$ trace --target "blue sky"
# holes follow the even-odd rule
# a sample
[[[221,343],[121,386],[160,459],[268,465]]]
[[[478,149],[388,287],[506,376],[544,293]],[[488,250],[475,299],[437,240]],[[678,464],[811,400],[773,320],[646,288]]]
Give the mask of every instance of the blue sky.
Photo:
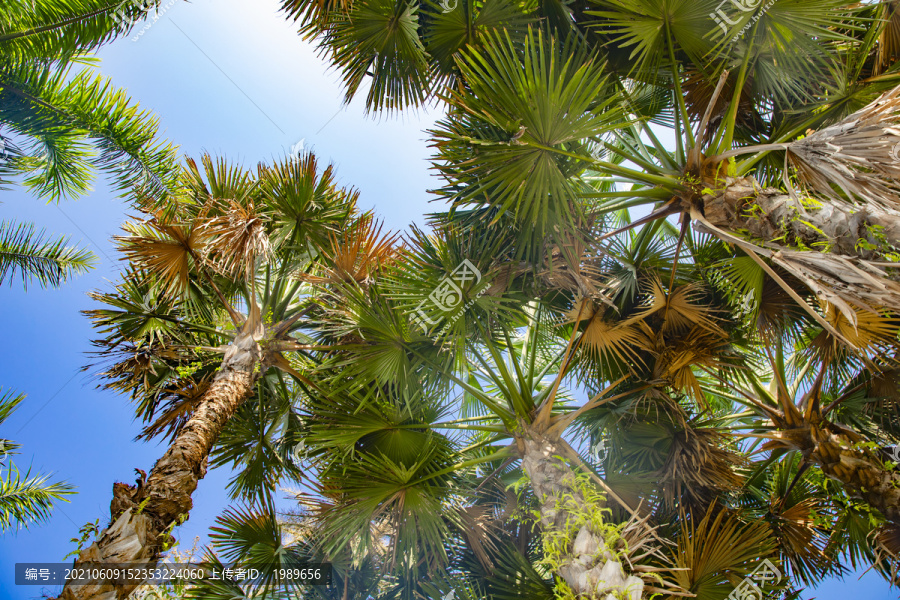
[[[438,183],[429,173],[426,129],[440,116],[436,110],[392,116],[366,117],[361,101],[344,107],[338,78],[277,11],[276,0],[194,0],[190,5],[178,0],[136,40],[122,39],[101,51],[102,71],[158,116],[165,136],[181,146],[182,153],[196,157],[204,151],[251,166],[284,154],[301,140],[324,161],[334,162],[340,183],[360,189],[363,208],[375,208],[390,230],[406,229],[413,222],[424,226],[424,214],[441,208],[430,203],[426,190]],[[74,240],[99,255],[99,268],[57,290],[32,289],[25,295],[17,285],[0,287],[5,343],[0,351],[0,386],[28,393],[28,399],[4,425],[1,434],[25,445],[17,464],[55,473],[79,487],[70,504],[61,504],[48,524],[0,537],[0,598],[23,600],[41,596],[41,587],[13,586],[13,562],[59,562],[75,546],[69,542],[80,526],[99,517],[106,524],[113,481],[133,481],[136,466],[147,471],[164,449],[155,443],[133,442],[140,428],[126,399],[96,389],[96,381],[80,369],[86,364],[92,333],[88,321],[78,312],[93,306],[86,293],[99,288],[108,289],[121,267],[109,241],[126,217],[126,207],[99,181],[91,195],[76,202],[47,205],[18,190],[1,194],[0,219],[27,219],[54,233],[70,233]],[[176,533],[187,548],[196,535],[204,539],[208,527],[229,502],[224,490],[230,473],[212,470],[196,490],[191,518]],[[869,574],[858,581],[855,574],[808,591],[803,598],[887,600],[899,597],[877,575]]]

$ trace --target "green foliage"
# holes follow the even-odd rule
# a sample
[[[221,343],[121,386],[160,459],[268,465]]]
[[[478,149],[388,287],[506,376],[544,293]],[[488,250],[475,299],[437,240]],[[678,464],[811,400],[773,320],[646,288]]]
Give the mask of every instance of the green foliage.
[[[706,197],[730,193],[725,177],[753,177],[760,187],[803,186],[804,174],[784,148],[811,129],[831,125],[896,85],[894,7],[814,0],[782,0],[748,12],[713,0],[597,0],[591,3],[459,0],[453,10],[434,0],[283,0],[282,7],[338,69],[349,99],[366,89],[368,110],[388,112],[438,99],[447,110],[432,133],[435,166],[445,180],[436,193],[451,206],[401,243],[355,209],[356,192],[337,189],[333,173],[308,156],[250,170],[207,156],[159,179],[173,200],[164,212],[145,212],[119,241],[131,267],[115,290],[93,296],[105,306],[92,312],[110,386],[131,394],[149,435],[177,435],[199,404],[223,354],[247,320],[263,329],[253,388],[219,433],[210,464],[237,467],[229,492],[248,506],[227,511],[216,525],[210,561],[259,559],[272,566],[311,556],[335,561],[336,587],[328,590],[284,590],[273,583],[266,593],[325,599],[418,599],[457,591],[461,598],[550,597],[572,597],[563,576],[576,533],[585,526],[605,540],[611,558],[634,560],[635,573],[648,573],[645,596],[695,594],[698,600],[721,600],[766,556],[785,570],[779,589],[814,584],[846,567],[878,563],[891,530],[874,505],[863,503],[846,472],[834,482],[835,462],[816,431],[851,440],[836,447],[863,457],[900,438],[895,360],[900,332],[895,314],[875,307],[837,308],[790,261],[798,251],[812,263],[834,259],[831,240],[747,239],[747,228],[713,229]],[[10,169],[50,165],[31,185],[51,196],[84,183],[98,121],[86,113],[54,121],[41,112],[49,155],[11,145]],[[519,467],[524,441],[532,432],[559,440],[558,454],[577,469],[556,499],[536,499]],[[21,81],[45,81],[47,97],[62,107],[72,95],[115,109],[117,123],[149,144],[152,134],[129,104],[86,75],[74,88],[43,72]],[[168,150],[152,146],[143,153],[124,151],[121,177],[131,185],[151,185],[153,167]],[[444,295],[450,309],[418,312],[465,259],[480,275]],[[287,481],[299,482],[297,514],[279,521],[271,504],[274,491]],[[565,525],[540,531],[518,518],[547,500]],[[823,210],[826,199],[803,196],[789,223],[825,236],[803,212]],[[893,260],[886,233],[874,226],[856,248]],[[191,596],[222,599],[250,595],[235,585],[206,583]],[[578,459],[580,449],[601,438],[611,445],[603,459]],[[725,218],[768,218],[752,194],[748,213]],[[865,468],[896,468],[881,457]],[[596,469],[603,493],[583,473]],[[424,332],[415,317],[434,320]],[[636,535],[631,518],[647,522]]]
[[[12,454],[16,454],[17,444],[9,440],[0,439],[0,533],[5,532],[15,526],[28,528],[31,524],[44,522],[49,520],[55,501],[68,501],[65,497],[74,493],[74,487],[64,482],[50,482],[50,475],[33,474],[31,467],[23,474],[9,458]],[[4,422],[24,399],[24,395],[10,391],[0,394],[0,425]]]
[[[35,231],[33,224],[0,221],[0,285],[12,283],[18,274],[26,290],[28,282],[36,282],[43,287],[56,287],[63,283],[71,276],[89,271],[96,261],[96,256],[89,251],[70,247],[67,238],[52,240],[48,239],[44,231]]]
[[[76,549],[66,554],[63,558],[64,561],[71,556],[79,557],[82,550],[87,542],[94,536],[100,533],[99,518],[93,522],[89,522],[82,526],[79,530],[80,537],[70,539],[70,542],[76,544]]]

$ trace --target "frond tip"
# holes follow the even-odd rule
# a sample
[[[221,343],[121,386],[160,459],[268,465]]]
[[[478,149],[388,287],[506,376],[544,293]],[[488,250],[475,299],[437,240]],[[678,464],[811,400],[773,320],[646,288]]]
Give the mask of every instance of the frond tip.
[[[26,289],[29,282],[35,281],[42,287],[57,287],[72,276],[84,273],[91,269],[98,258],[90,251],[69,246],[67,236],[50,241],[44,230],[36,231],[33,224],[0,221],[0,285],[11,283],[18,273],[21,277],[23,285]]]
[[[48,482],[49,476],[45,475],[31,476],[31,469],[22,475],[16,466],[10,463],[9,468],[0,478],[0,532],[9,529],[13,523],[26,527],[31,523],[46,521],[50,516],[54,500],[63,500],[65,495],[74,493],[72,485],[62,482],[52,483]]]
[[[0,439],[0,495],[0,533],[7,531],[15,524],[16,528],[20,526],[28,527],[30,523],[46,521],[49,517],[55,500],[68,501],[63,497],[74,493],[73,486],[64,482],[48,483],[49,475],[31,475],[31,468],[23,476],[13,462],[4,460],[19,446],[9,440]],[[25,395],[10,391],[0,390],[0,423],[6,420],[9,416],[24,399]]]

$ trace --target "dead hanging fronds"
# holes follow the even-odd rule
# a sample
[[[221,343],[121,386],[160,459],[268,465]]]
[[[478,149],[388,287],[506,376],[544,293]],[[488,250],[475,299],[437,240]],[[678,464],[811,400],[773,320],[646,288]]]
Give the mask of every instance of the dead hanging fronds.
[[[900,584],[900,526],[889,522],[871,531],[870,537],[874,542],[875,559],[872,566],[889,576],[889,581],[894,585]]]
[[[223,214],[207,222],[203,227],[210,240],[209,253],[218,270],[235,277],[245,273],[249,279],[259,260],[265,262],[271,257],[271,246],[266,228],[267,219],[256,208],[252,201],[239,202],[234,200],[225,200]]]
[[[781,267],[806,284],[819,298],[837,306],[855,326],[856,312],[849,303],[873,312],[878,312],[882,308],[900,312],[900,283],[892,279],[879,264],[853,257],[818,252],[781,250],[770,255],[772,262]]]
[[[482,566],[488,569],[493,569],[494,565],[490,555],[496,555],[499,549],[496,542],[500,539],[502,531],[499,521],[492,516],[492,505],[472,505],[470,506],[458,506],[450,508],[455,514],[454,521],[466,543]]]
[[[374,278],[376,272],[396,259],[400,250],[397,244],[398,234],[390,232],[382,233],[383,223],[377,222],[371,214],[364,214],[352,226],[339,234],[329,233],[329,247],[320,248],[324,263],[318,275],[303,274],[303,280],[319,284],[337,284],[351,281],[361,285],[368,285]]]
[[[737,468],[745,465],[747,461],[744,456],[734,451],[729,442],[728,432],[711,426],[707,423],[690,422],[671,433],[672,444],[665,462],[658,472],[661,486],[661,499],[671,511],[682,505],[698,509],[706,508],[717,496],[740,488],[744,479],[738,472]]]
[[[832,327],[799,292],[785,282],[761,257],[766,258],[809,288],[820,300],[835,305],[856,328],[857,320],[856,306],[878,314],[884,309],[900,312],[900,284],[883,268],[894,264],[866,260],[856,257],[816,251],[797,251],[770,241],[755,243],[743,237],[742,232],[726,230],[715,225],[695,207],[691,207],[691,215],[697,230],[711,234],[728,243],[735,244],[743,250],[772,277],[793,300],[830,333],[854,348],[854,344]],[[722,223],[723,227],[731,228],[726,223]]]
[[[592,250],[578,234],[556,235],[557,242],[549,247],[542,268],[536,273],[543,284],[549,288],[568,291],[584,297],[588,297],[612,307],[613,305],[609,298],[612,292],[604,278],[600,264],[602,258],[591,255]]]
[[[143,429],[136,439],[149,440],[161,435],[163,439],[174,439],[180,432],[202,400],[203,396],[209,388],[213,374],[209,373],[198,379],[189,376],[178,379],[168,386],[157,393],[154,412],[160,415]]]
[[[786,145],[788,159],[793,163],[802,182],[823,196],[838,200],[849,201],[856,199],[885,208],[900,208],[900,85],[836,124],[812,133],[804,138]],[[843,196],[834,189],[833,184],[843,192]]]
[[[900,56],[900,3],[896,0],[890,0],[881,4],[879,19],[883,22],[883,27],[879,36],[874,67],[874,74],[878,75],[887,71]]]

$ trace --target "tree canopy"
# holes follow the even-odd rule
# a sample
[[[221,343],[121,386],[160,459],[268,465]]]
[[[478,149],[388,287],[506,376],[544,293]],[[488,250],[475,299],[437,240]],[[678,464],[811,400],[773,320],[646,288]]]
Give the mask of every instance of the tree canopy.
[[[894,584],[900,562],[900,432],[897,351],[900,326],[898,198],[900,127],[895,4],[794,0],[749,3],[673,0],[512,1],[284,0],[282,9],[340,72],[349,98],[363,92],[373,114],[437,104],[446,114],[429,133],[446,210],[431,215],[429,230],[383,233],[375,214],[359,211],[356,192],[336,185],[333,171],[308,152],[250,170],[209,155],[166,170],[164,194],[134,165],[117,172],[140,213],[116,240],[129,266],[115,288],[94,293],[99,308],[87,311],[99,334],[95,367],[109,386],[131,397],[147,437],[170,441],[160,460],[133,484],[115,483],[109,524],[76,560],[158,561],[192,506],[191,495],[208,469],[229,464],[238,472],[229,489],[236,503],[217,520],[206,561],[265,567],[253,584],[208,581],[178,590],[184,597],[421,598],[695,598],[717,600],[756,589],[772,598],[798,598],[803,588],[853,568],[872,567]],[[279,578],[278,571],[307,561],[333,564],[331,586],[305,586]],[[137,581],[66,587],[59,598],[127,597]],[[288,484],[297,505],[290,515],[276,509],[275,497]]]

